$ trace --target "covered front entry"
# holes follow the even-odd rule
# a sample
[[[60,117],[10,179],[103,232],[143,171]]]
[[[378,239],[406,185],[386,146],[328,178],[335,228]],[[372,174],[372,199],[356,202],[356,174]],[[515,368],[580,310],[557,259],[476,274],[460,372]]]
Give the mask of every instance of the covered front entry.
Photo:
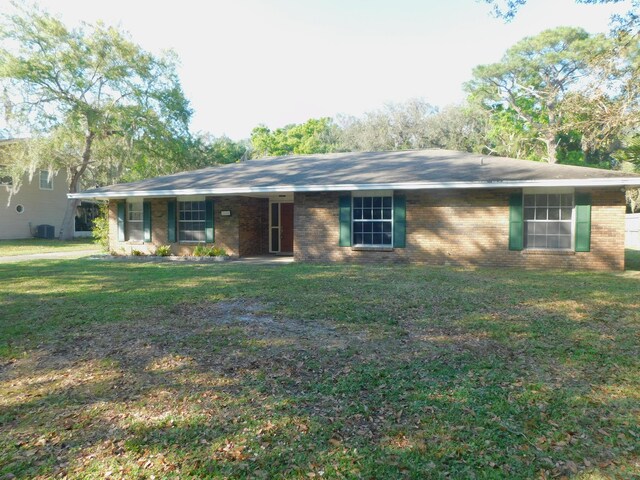
[[[283,202],[276,200],[271,200],[270,205],[270,252],[285,255],[293,255],[293,220],[294,204],[291,202]]]

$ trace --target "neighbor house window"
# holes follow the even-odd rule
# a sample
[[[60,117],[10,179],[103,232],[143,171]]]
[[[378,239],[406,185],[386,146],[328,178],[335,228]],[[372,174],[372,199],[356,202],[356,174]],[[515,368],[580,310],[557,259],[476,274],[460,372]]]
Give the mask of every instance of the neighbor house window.
[[[178,208],[179,212],[178,221],[178,238],[180,242],[205,242],[205,201],[178,201]]]
[[[52,176],[48,170],[40,170],[39,185],[41,190],[52,190],[53,188],[53,180]]]
[[[532,249],[572,249],[573,227],[574,195],[570,193],[542,193],[528,194],[524,193],[524,247]]]
[[[138,241],[143,241],[143,205],[142,201],[133,201],[131,202],[127,202],[127,224],[126,228],[127,236],[127,240]]]
[[[353,246],[393,247],[393,200],[392,196],[353,196],[353,214],[352,223],[353,239]]]
[[[0,165],[0,186],[12,186],[13,182],[13,180],[11,176],[7,174],[6,167],[2,165]]]

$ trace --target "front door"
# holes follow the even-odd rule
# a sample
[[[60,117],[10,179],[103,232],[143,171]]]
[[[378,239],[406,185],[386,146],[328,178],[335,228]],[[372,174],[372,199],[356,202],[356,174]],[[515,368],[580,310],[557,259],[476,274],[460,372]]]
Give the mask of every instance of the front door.
[[[270,203],[270,252],[274,253],[293,254],[293,203],[274,203]]]
[[[280,253],[293,253],[293,203],[280,203],[281,222],[280,237],[281,238]]]

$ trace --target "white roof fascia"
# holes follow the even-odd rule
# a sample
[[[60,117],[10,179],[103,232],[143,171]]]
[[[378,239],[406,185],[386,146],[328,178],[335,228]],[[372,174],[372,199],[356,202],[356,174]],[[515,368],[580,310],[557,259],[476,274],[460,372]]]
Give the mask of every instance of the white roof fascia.
[[[168,197],[194,195],[225,195],[259,193],[298,192],[355,191],[378,190],[407,190],[430,189],[466,189],[548,187],[640,187],[640,177],[619,177],[615,178],[544,180],[499,181],[493,182],[435,182],[368,184],[309,185],[294,186],[290,185],[285,185],[258,187],[204,188],[182,189],[150,190],[135,190],[124,192],[111,191],[99,192],[81,192],[66,194],[71,199],[87,199],[141,197]]]

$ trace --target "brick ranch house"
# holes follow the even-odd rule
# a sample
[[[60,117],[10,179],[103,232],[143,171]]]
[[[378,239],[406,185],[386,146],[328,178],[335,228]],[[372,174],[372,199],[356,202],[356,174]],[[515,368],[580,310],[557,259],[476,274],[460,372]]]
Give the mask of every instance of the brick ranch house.
[[[271,254],[293,255],[296,261],[349,261],[374,262],[393,261],[438,264],[595,269],[624,269],[625,188],[640,186],[640,177],[619,172],[439,150],[410,151],[292,156],[254,160],[93,189],[68,196],[83,199],[108,199],[109,205],[111,250],[127,253],[134,249],[152,253],[157,245],[170,244],[174,254],[189,254],[198,243],[214,244],[224,248],[230,255],[238,257]]]

